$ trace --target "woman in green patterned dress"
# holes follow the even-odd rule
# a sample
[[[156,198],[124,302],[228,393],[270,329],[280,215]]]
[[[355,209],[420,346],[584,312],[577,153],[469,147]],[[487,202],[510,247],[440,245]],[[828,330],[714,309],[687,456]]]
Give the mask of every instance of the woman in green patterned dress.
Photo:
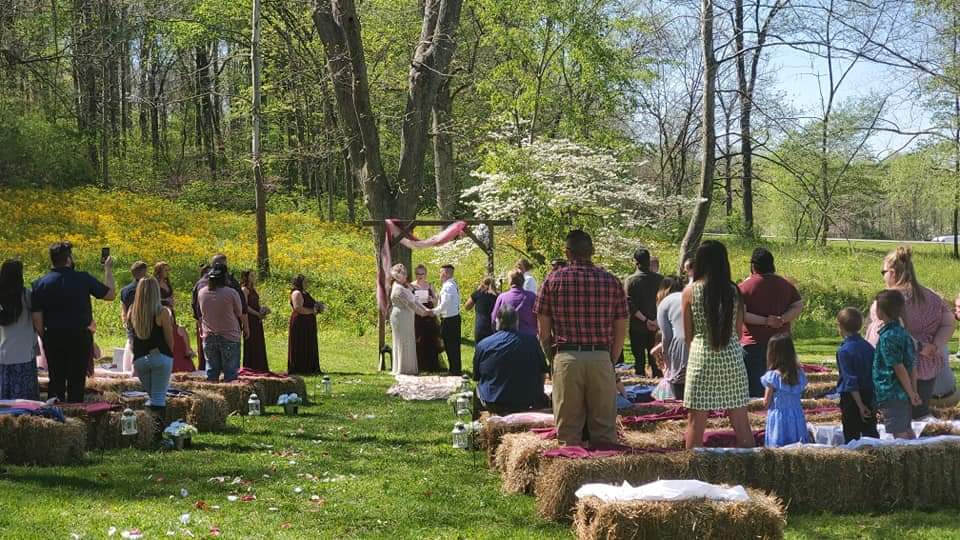
[[[747,416],[748,380],[739,339],[744,311],[736,286],[732,281],[727,251],[723,243],[709,240],[702,243],[696,253],[693,275],[695,281],[686,287],[682,295],[683,317],[689,354],[689,359],[685,382],[684,406],[690,410],[685,442],[688,449],[701,446],[708,413],[714,410],[725,410],[736,432],[738,447],[754,447],[754,441]]]

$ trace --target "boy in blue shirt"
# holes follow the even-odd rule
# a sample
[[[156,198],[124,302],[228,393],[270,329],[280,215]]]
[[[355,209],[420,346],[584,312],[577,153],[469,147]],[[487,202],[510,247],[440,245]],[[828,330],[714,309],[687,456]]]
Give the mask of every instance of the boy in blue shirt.
[[[886,431],[901,439],[914,439],[915,435],[912,429],[912,406],[919,405],[921,401],[916,390],[915,355],[915,347],[912,339],[900,323],[900,319],[905,303],[904,297],[899,291],[887,289],[878,294],[876,300],[878,318],[883,322],[875,352],[873,368],[873,381],[878,411],[882,414]]]
[[[840,395],[841,417],[845,442],[866,437],[879,438],[876,422],[876,414],[874,410],[874,390],[872,378],[872,365],[875,352],[873,346],[859,335],[862,325],[862,315],[856,308],[846,307],[837,314],[837,326],[843,341],[838,350],[836,356],[840,377],[837,388]]]

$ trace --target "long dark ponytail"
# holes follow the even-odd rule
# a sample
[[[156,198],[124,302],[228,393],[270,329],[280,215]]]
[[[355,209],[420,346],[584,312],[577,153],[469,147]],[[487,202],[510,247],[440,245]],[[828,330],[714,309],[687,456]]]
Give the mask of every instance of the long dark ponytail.
[[[23,300],[24,290],[23,267],[22,262],[15,260],[7,260],[0,267],[0,326],[7,326],[18,320],[22,314],[24,309]]]
[[[708,340],[713,350],[719,350],[727,345],[731,339],[736,315],[738,293],[736,287],[732,282],[727,250],[723,243],[713,240],[706,240],[699,246],[694,259],[694,279],[703,281],[704,308],[708,329]]]

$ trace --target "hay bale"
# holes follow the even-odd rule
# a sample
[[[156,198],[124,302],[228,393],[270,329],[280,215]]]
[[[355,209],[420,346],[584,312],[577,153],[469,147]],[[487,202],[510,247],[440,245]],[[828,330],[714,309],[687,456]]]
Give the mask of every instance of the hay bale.
[[[187,395],[167,398],[164,419],[164,425],[176,420],[182,420],[195,426],[199,432],[212,432],[223,431],[226,427],[226,419],[229,414],[226,402],[222,396],[208,392],[196,391],[191,395]],[[136,397],[134,398],[121,398],[121,405],[136,410],[145,410],[147,397]]]
[[[951,422],[943,422],[935,421],[927,424],[921,432],[920,437],[930,437],[944,435],[960,435],[960,428],[956,427]]]
[[[80,420],[68,418],[63,422],[37,416],[26,415],[20,416],[0,415],[0,452],[5,453],[5,462],[13,464],[61,465],[76,463],[82,460],[86,448],[87,434],[86,426]]]
[[[247,401],[252,394],[257,393],[257,388],[252,384],[240,381],[236,381],[228,383],[218,382],[210,382],[203,379],[184,378],[170,384],[175,387],[196,392],[210,393],[218,395],[224,399],[226,408],[228,413],[237,413],[243,415],[247,414]],[[258,394],[262,407],[269,404]]]
[[[148,449],[152,447],[154,431],[152,416],[147,411],[134,411],[137,422],[138,433],[134,436],[125,436],[121,435],[120,425],[123,412],[113,411],[108,413],[94,416],[81,415],[77,417],[87,426],[87,449],[111,449],[131,447],[142,449]]]
[[[594,497],[588,497],[580,500],[577,505],[574,526],[578,539],[585,540],[616,539],[622,538],[641,539],[685,540],[690,538],[731,540],[782,539],[785,523],[783,504],[776,498],[751,488],[748,492],[751,500],[744,502],[731,502],[703,499],[692,499],[674,502],[652,501],[606,502]]]
[[[94,390],[103,393],[110,393],[119,394],[126,391],[144,391],[143,387],[139,379],[130,376],[120,377],[101,377],[88,377],[86,380],[86,390]]]
[[[644,454],[592,459],[541,458],[539,475],[534,487],[539,513],[546,519],[563,520],[568,518],[575,502],[574,492],[583,484],[595,482],[608,483],[627,481],[635,485],[662,479],[696,479],[712,483],[738,484],[774,493],[784,501],[792,512],[880,512],[895,509],[957,508],[960,504],[960,443],[943,442],[924,446],[892,446],[851,450],[832,448],[759,449],[751,452],[721,453],[706,451],[685,451],[668,454]]]
[[[253,385],[262,405],[267,406],[272,406],[276,405],[278,399],[281,394],[295,393],[302,398],[305,404],[309,402],[306,384],[303,378],[299,376],[293,375],[281,378],[273,377],[243,376],[239,377],[241,381]]]
[[[488,466],[495,468],[496,454],[504,436],[511,433],[523,433],[535,428],[552,427],[554,424],[553,420],[541,422],[515,423],[510,423],[494,420],[488,420],[482,424],[478,436],[478,440],[480,448],[484,449],[486,453]]]
[[[508,434],[504,437],[496,452],[495,468],[501,472],[502,480],[502,490],[506,493],[527,493],[531,491],[539,471],[542,451],[560,446],[555,439],[542,439],[532,432]]]
[[[839,372],[835,371],[829,371],[831,372],[807,373],[805,375],[808,384],[817,383],[833,383],[835,387],[839,380]]]
[[[939,398],[931,398],[930,403],[930,407],[943,408],[955,408],[960,402],[960,391],[956,390],[947,395]]]
[[[831,380],[819,382],[809,382],[804,390],[802,397],[808,399],[817,399],[824,395],[832,393],[836,390],[837,382],[836,377]]]

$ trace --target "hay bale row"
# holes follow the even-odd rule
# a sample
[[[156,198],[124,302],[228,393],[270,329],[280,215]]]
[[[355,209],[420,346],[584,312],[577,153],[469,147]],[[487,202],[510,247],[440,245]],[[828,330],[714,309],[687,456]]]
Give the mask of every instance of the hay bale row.
[[[827,382],[836,385],[839,380],[839,373],[836,371],[829,371],[831,372],[807,373],[805,375],[808,384],[817,383],[822,383]]]
[[[824,407],[839,407],[839,400],[835,399],[819,398],[805,398],[801,400],[802,408],[806,410]],[[754,412],[766,410],[766,407],[763,402],[763,399],[751,399],[747,405],[748,412]]]
[[[37,416],[27,415],[18,416],[0,415],[0,450],[5,456],[5,462],[12,464],[61,465],[76,463],[82,460],[86,449],[87,435],[86,426],[79,420],[70,417],[63,422]]]
[[[715,540],[774,540],[783,538],[785,524],[783,504],[776,498],[753,489],[747,491],[751,500],[744,502],[731,502],[703,499],[692,499],[673,502],[651,501],[605,502],[595,497],[582,498],[577,504],[574,527],[578,539],[585,540],[617,539],[684,540],[692,538]]]
[[[542,439],[533,432],[508,434],[504,437],[496,452],[495,461],[495,468],[501,472],[502,480],[502,490],[506,493],[528,493],[532,491],[539,470],[542,452],[559,446],[557,439]]]
[[[824,395],[832,393],[836,390],[837,382],[836,377],[830,381],[812,382],[809,381],[803,393],[802,397],[808,399],[817,399]]]
[[[575,502],[575,491],[587,482],[644,484],[658,479],[696,479],[712,483],[738,484],[775,493],[795,512],[881,512],[893,509],[957,508],[960,501],[960,444],[945,442],[931,445],[866,448],[855,451],[836,448],[760,449],[751,452],[721,453],[705,451],[686,451],[664,454],[625,455],[610,458],[582,459],[542,458],[534,489],[540,516],[555,521],[570,519]]]

